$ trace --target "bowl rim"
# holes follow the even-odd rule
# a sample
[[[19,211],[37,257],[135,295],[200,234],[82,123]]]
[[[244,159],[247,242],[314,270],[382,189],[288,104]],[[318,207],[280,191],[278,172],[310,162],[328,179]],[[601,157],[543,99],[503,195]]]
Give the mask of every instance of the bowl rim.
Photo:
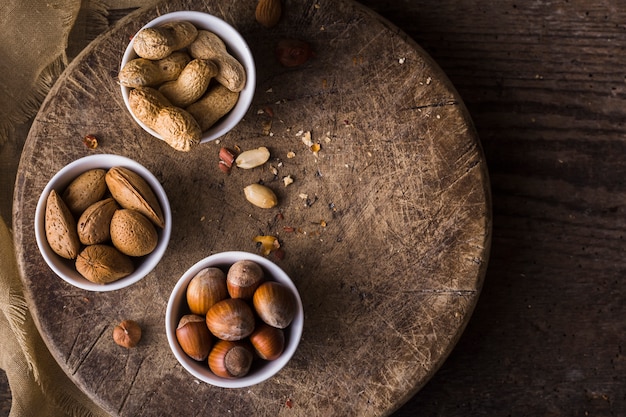
[[[73,161],[66,165],[54,174],[48,182],[41,193],[36,206],[34,224],[35,236],[39,251],[47,264],[54,273],[66,282],[74,286],[88,291],[103,292],[117,290],[131,285],[139,281],[152,271],[160,261],[166,250],[171,236],[172,224],[172,217],[170,204],[164,189],[154,174],[138,162],[125,156],[110,154],[96,154],[83,157]],[[161,206],[166,226],[162,229],[157,228],[159,240],[155,249],[150,254],[145,256],[132,274],[107,284],[100,284],[94,283],[81,276],[76,270],[68,265],[75,260],[65,260],[52,251],[45,234],[45,209],[48,195],[53,189],[62,191],[74,178],[90,169],[102,168],[107,169],[115,166],[121,166],[129,168],[146,180],[153,190]]]
[[[303,330],[304,318],[303,306],[298,289],[285,271],[280,267],[268,259],[259,255],[243,251],[226,251],[210,255],[198,261],[186,271],[178,280],[171,293],[167,304],[165,322],[166,334],[171,351],[184,369],[196,378],[209,384],[223,388],[242,388],[258,384],[270,378],[280,371],[292,358],[299,345]],[[220,266],[225,267],[241,259],[247,259],[256,262],[270,275],[272,280],[285,284],[295,296],[297,303],[296,315],[289,327],[288,339],[283,352],[280,357],[272,361],[264,362],[261,369],[267,372],[251,373],[241,378],[229,379],[214,375],[204,363],[196,361],[187,356],[182,350],[176,339],[175,329],[180,318],[179,316],[185,300],[183,294],[190,280],[201,270],[210,266]]]
[[[145,28],[152,27],[171,21],[184,20],[191,22],[200,29],[214,31],[225,43],[229,52],[241,62],[246,71],[246,83],[238,99],[237,103],[229,113],[206,131],[202,133],[201,143],[209,142],[219,138],[235,127],[243,118],[251,106],[255,92],[256,84],[256,68],[254,59],[251,49],[243,37],[231,24],[220,18],[208,13],[197,11],[174,11],[157,17],[141,27],[136,33]],[[148,133],[157,138],[163,140],[162,136],[139,120],[131,110],[128,99],[131,88],[120,85],[123,101],[133,120]],[[138,57],[134,51],[132,39],[128,44],[124,52],[119,69],[121,70],[128,61]]]

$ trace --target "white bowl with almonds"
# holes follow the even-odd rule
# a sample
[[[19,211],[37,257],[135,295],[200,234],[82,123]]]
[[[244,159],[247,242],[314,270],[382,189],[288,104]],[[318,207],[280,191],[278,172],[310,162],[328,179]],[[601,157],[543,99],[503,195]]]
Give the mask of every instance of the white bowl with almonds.
[[[167,196],[160,182],[147,168],[133,160],[119,155],[99,154],[81,158],[65,166],[53,176],[44,189],[37,204],[35,216],[35,234],[39,249],[48,266],[64,281],[79,288],[91,291],[111,291],[126,287],[139,281],[154,269],[162,257],[168,245],[171,233],[171,210]]]
[[[159,16],[146,24],[134,35],[123,56],[118,77],[124,102],[132,117],[142,128],[153,136],[163,140],[175,149],[187,152],[199,144],[219,138],[236,126],[248,111],[255,92],[256,72],[252,53],[246,41],[234,27],[218,17],[205,13],[193,11],[178,11]]]

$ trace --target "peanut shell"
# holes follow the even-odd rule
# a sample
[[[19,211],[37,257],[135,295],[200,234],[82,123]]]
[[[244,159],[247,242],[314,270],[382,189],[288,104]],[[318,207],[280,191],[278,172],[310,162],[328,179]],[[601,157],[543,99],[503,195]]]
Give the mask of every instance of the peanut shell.
[[[99,201],[93,204],[86,209],[80,217],[77,224],[77,230],[79,239],[82,244],[87,245],[102,243],[110,239],[110,226],[113,215],[119,207],[116,201],[112,197]]]
[[[110,234],[112,243],[118,250],[127,255],[136,257],[146,255],[152,252],[158,244],[158,234],[152,222],[146,217],[137,211],[129,209],[116,210],[112,217],[110,225]]]
[[[105,179],[109,189],[112,195],[121,207],[136,210],[144,215],[160,228],[164,228],[164,218],[162,210],[157,198],[149,184],[139,175],[130,169],[123,167],[112,167],[107,173]]]
[[[72,213],[76,216],[78,216],[91,205],[103,198],[107,190],[105,180],[106,170],[97,168],[86,171],[77,177],[67,186],[62,195],[63,199]]]
[[[44,226],[47,240],[52,250],[61,257],[68,259],[75,259],[80,249],[80,242],[76,228],[76,222],[72,214],[64,201],[55,190],[52,190],[48,196],[46,205]]]
[[[89,281],[100,284],[105,284],[113,282],[129,275],[134,271],[134,265],[131,259],[112,246],[101,244],[86,246],[78,256],[75,264],[78,272]]]

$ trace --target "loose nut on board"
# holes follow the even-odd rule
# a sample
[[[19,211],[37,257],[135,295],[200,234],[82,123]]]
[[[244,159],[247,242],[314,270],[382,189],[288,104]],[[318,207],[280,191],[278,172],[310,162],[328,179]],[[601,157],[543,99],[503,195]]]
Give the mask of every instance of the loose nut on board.
[[[92,282],[100,284],[110,283],[129,275],[134,271],[134,266],[131,258],[125,255],[111,245],[100,244],[86,246],[79,254],[75,262],[76,269],[83,277]]]
[[[147,126],[157,132],[163,139],[168,144],[177,150],[186,152],[201,141],[202,132],[198,123],[191,114],[181,108],[173,106],[159,91],[150,87],[138,87],[130,91],[128,100],[130,109],[135,116]]]
[[[165,82],[177,79],[179,75],[185,67],[191,60],[190,56],[186,52],[178,51],[163,59],[154,61],[144,58],[138,58],[130,61],[124,65],[118,76],[119,81],[121,85],[132,88],[144,86],[149,86],[153,87]]]
[[[108,198],[99,201],[88,207],[81,215],[78,221],[77,226],[78,235],[81,243],[87,245],[102,243],[110,239],[110,230],[111,220],[115,212],[119,207],[116,201],[112,198]]]
[[[154,225],[148,218],[139,212],[131,209],[122,209],[116,211],[113,215],[110,224],[110,232],[111,240],[114,246],[123,253],[129,256],[139,257],[151,253],[156,247],[158,243],[158,235]]]
[[[255,149],[245,151],[238,155],[235,161],[238,168],[249,169],[260,166],[269,160],[270,156],[269,150],[265,147],[260,147]]]
[[[285,67],[291,68],[292,67],[296,67],[304,64],[314,55],[313,51],[309,43],[301,40],[293,39],[281,39],[277,44],[275,50],[275,56],[278,62]]]
[[[276,25],[279,21],[282,13],[281,0],[259,0],[256,7],[255,13],[255,17],[258,22],[266,28],[270,28]]]
[[[194,59],[186,65],[177,79],[166,82],[160,86],[158,90],[175,106],[183,108],[197,101],[206,91],[212,78],[218,75],[218,66],[210,60]]]
[[[139,342],[141,338],[142,332],[139,324],[132,320],[125,320],[114,327],[113,334],[113,338],[116,344],[123,347],[127,348],[131,348],[136,346]]]
[[[177,21],[175,22],[167,22],[160,26],[156,27],[145,28],[139,31],[133,38],[133,48],[139,57],[155,60],[163,59],[175,51],[187,47],[197,36],[197,29],[192,23],[185,21]]]
[[[228,113],[236,105],[240,93],[232,91],[220,84],[209,87],[208,91],[197,101],[185,108],[194,118],[198,123],[202,131],[206,131],[216,123],[220,119]]]
[[[105,179],[111,193],[118,203],[124,208],[137,210],[148,218],[156,225],[162,229],[164,226],[164,216],[159,201],[147,182],[140,176],[130,169],[123,167],[111,167],[107,173]]]
[[[198,59],[206,59],[214,61],[218,65],[219,73],[215,78],[218,82],[234,92],[240,92],[245,87],[246,79],[246,73],[244,67],[236,58],[229,54],[223,41],[219,36],[212,32],[204,30],[199,30],[196,38],[189,47],[189,51],[192,57]]]
[[[263,208],[271,208],[277,205],[278,201],[276,194],[268,187],[260,184],[252,184],[244,188],[245,197],[249,202],[258,207]]]
[[[104,180],[106,172],[106,170],[97,168],[89,170],[81,174],[73,180],[70,183],[63,192],[62,197],[65,202],[72,213],[77,216],[81,214],[88,207],[102,198],[106,192],[106,184]]]
[[[47,240],[52,250],[61,257],[68,259],[75,259],[80,249],[80,241],[77,232],[76,223],[69,209],[61,197],[57,194],[55,190],[52,190],[47,198],[45,213],[45,231]]]

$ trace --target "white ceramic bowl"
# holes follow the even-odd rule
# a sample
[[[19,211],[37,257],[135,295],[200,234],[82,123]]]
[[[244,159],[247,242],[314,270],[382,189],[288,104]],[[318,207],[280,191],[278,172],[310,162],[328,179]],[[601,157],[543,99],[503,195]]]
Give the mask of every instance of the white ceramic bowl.
[[[279,267],[271,261],[261,256],[245,252],[234,251],[215,254],[201,260],[184,273],[175,286],[170,296],[167,307],[165,323],[168,342],[172,351],[179,362],[189,373],[200,380],[213,385],[225,388],[239,388],[251,386],[265,381],[281,370],[288,362],[295,352],[299,344],[303,329],[304,315],[302,303],[297,289],[287,274]],[[250,371],[246,376],[234,379],[228,379],[217,376],[210,370],[206,362],[199,362],[192,359],[184,353],[177,340],[175,331],[180,318],[189,311],[186,302],[186,291],[189,281],[201,270],[209,266],[220,267],[225,273],[233,263],[246,258],[257,263],[264,269],[266,280],[276,281],[285,285],[293,292],[297,301],[297,310],[296,315],[292,322],[285,330],[285,348],[280,357],[272,361],[264,361],[256,358]]]
[[[229,113],[209,129],[203,133],[201,144],[221,137],[236,126],[245,115],[251,104],[254,95],[256,82],[256,69],[252,53],[244,38],[230,24],[215,16],[206,13],[194,11],[177,11],[160,16],[149,22],[140,29],[158,26],[164,23],[174,21],[189,21],[199,29],[211,31],[220,37],[226,45],[229,52],[243,65],[246,72],[246,83],[244,88],[241,92],[237,103]],[[135,117],[130,108],[128,100],[130,88],[121,86],[121,90],[124,102],[128,110],[137,123],[146,131],[155,137],[162,139],[160,135]],[[122,59],[120,70],[129,61],[138,57],[134,51],[131,41],[127,47]]]
[[[168,245],[171,233],[171,211],[168,199],[163,188],[155,176],[138,162],[122,156],[107,154],[98,154],[81,158],[65,166],[53,176],[44,189],[38,201],[35,216],[35,232],[37,244],[44,259],[50,268],[61,278],[68,283],[85,290],[102,292],[120,289],[128,286],[140,280],[153,270],[162,257]],[[54,188],[60,194],[72,180],[87,170],[99,168],[107,169],[115,166],[123,166],[135,172],[145,179],[154,192],[160,204],[164,215],[165,225],[163,229],[157,228],[159,238],[157,246],[152,253],[143,257],[134,259],[135,271],[130,275],[108,284],[97,284],[88,280],[75,270],[75,262],[61,257],[52,250],[48,243],[45,232],[45,215],[46,201],[49,194]]]

